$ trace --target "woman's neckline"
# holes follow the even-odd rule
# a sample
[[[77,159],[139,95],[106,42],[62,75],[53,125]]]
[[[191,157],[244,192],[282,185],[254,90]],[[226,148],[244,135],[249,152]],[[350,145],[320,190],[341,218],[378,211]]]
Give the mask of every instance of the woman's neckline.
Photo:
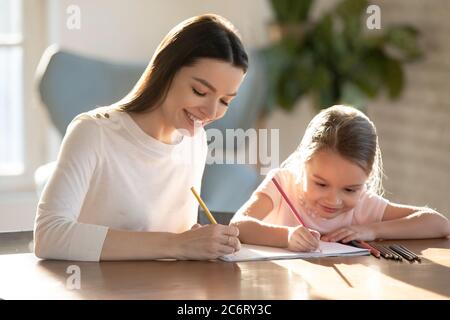
[[[122,111],[126,129],[130,132],[130,134],[142,144],[146,147],[152,149],[157,149],[164,152],[171,152],[174,148],[178,146],[186,139],[180,134],[177,136],[178,140],[171,144],[166,143],[155,138],[144,131],[136,122],[128,112]]]

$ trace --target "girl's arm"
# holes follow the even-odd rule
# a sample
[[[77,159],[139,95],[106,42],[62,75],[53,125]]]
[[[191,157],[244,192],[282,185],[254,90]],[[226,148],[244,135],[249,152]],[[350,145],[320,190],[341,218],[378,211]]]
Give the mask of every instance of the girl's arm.
[[[240,240],[244,243],[259,245],[265,245],[277,247],[287,247],[288,243],[288,227],[270,224],[262,221],[273,209],[273,202],[269,196],[261,192],[257,192],[240,208],[232,219],[230,223],[238,227]]]
[[[261,192],[257,192],[241,207],[233,218],[231,223],[239,228],[239,237],[241,242],[249,244],[262,245],[285,248],[294,251],[308,251],[318,249],[320,234],[316,231],[308,229],[302,226],[294,227],[279,226],[261,221],[273,210],[273,202],[269,196]]]
[[[367,225],[354,225],[338,229],[322,237],[322,240],[329,241],[337,241],[348,242],[352,240],[365,240],[370,241],[378,238],[385,239],[417,239],[446,237],[450,235],[450,224],[447,218],[441,214],[431,209],[424,207],[418,207],[389,203],[386,208],[381,222],[374,223]]]
[[[385,210],[382,221],[371,225],[374,231],[376,238],[391,239],[411,239],[432,238],[445,237],[450,235],[450,223],[446,217],[432,209],[424,207],[417,207],[398,204],[393,203],[389,203]]]

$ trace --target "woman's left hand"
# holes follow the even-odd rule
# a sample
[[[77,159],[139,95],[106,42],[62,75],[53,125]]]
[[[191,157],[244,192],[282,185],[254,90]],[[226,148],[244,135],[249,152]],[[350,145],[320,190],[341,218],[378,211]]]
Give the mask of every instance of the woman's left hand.
[[[322,236],[321,240],[331,242],[336,242],[340,241],[346,243],[353,240],[359,240],[370,241],[375,240],[376,236],[374,230],[369,226],[357,225],[350,226],[341,228]]]

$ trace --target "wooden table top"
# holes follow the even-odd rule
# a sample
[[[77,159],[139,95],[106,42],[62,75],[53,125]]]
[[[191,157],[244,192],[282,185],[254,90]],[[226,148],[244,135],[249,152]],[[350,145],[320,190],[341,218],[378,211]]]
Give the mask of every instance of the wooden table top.
[[[403,244],[422,257],[422,262],[395,261],[375,258],[371,256],[341,257],[231,263],[219,261],[171,261],[87,262],[38,260],[33,254],[20,254],[0,255],[0,298],[5,299],[181,299],[205,299],[209,300],[226,299],[253,299],[257,300],[282,299],[450,299],[450,239],[421,240],[388,241],[384,244],[395,243]],[[66,284],[73,273],[66,273],[71,265],[78,266],[80,271],[80,289],[72,289]]]

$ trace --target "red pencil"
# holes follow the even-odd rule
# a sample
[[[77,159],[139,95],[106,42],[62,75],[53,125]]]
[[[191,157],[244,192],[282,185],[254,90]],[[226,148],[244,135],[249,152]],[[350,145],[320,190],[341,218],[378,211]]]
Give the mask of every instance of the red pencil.
[[[290,208],[292,213],[294,214],[297,219],[301,224],[302,225],[306,227],[305,223],[303,221],[300,216],[300,215],[288,198],[284,191],[279,184],[275,178],[274,176],[272,179],[272,180],[275,185],[280,193],[281,195],[287,203]]]
[[[381,255],[379,251],[368,244],[366,242],[358,240],[353,240],[349,242],[352,245],[357,247],[362,248],[369,250],[370,253],[377,258],[380,258]]]
[[[360,240],[358,240],[359,244],[370,251],[371,254],[378,258],[380,258],[380,251],[379,251],[364,241]]]

